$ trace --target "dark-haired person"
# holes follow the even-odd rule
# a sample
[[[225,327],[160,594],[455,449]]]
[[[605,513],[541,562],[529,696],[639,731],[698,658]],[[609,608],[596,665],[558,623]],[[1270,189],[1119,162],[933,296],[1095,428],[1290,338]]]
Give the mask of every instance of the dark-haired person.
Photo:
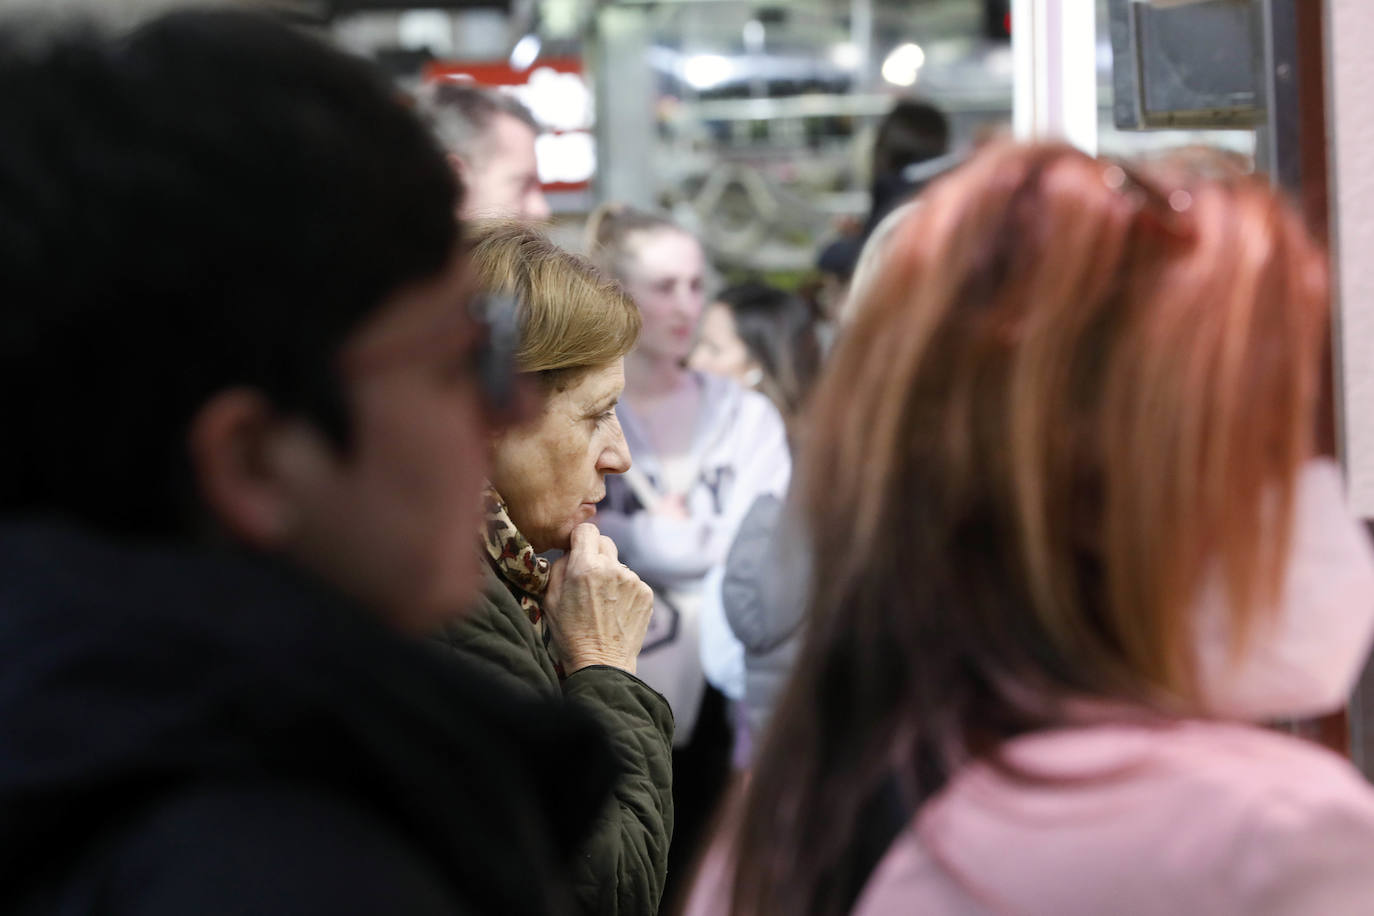
[[[843,321],[855,271],[868,239],[892,210],[919,193],[932,180],[957,165],[963,156],[951,152],[951,133],[949,121],[943,111],[928,101],[916,98],[899,98],[877,126],[870,158],[870,208],[857,233],[844,235],[825,246],[818,255],[817,264],[827,291],[827,316],[837,324]]]
[[[417,914],[565,912],[565,867],[608,795],[614,766],[596,724],[575,709],[532,706],[447,659],[421,638],[464,611],[481,580],[472,545],[490,438],[523,415],[526,397],[510,376],[509,357],[476,316],[457,224],[455,179],[434,139],[371,67],[268,20],[236,12],[173,12],[124,35],[0,26],[0,412],[6,433],[0,453],[0,909],[9,914]]]
[[[510,219],[541,221],[550,217],[550,209],[539,178],[535,144],[541,128],[529,109],[513,96],[498,89],[454,81],[445,81],[428,88],[418,96],[418,104],[448,153],[449,161],[465,190],[459,213],[462,219]]]
[[[794,425],[799,420],[804,403],[820,371],[823,349],[817,330],[819,321],[811,305],[800,297],[760,282],[745,282],[721,291],[703,313],[697,341],[688,362],[692,368],[732,378],[741,384],[765,394],[777,408],[795,441]]]
[[[1167,181],[1050,144],[992,147],[929,190],[892,230],[816,394],[801,478],[814,567],[805,646],[744,800],[709,862],[690,913],[1023,916],[1226,914],[1363,916],[1374,896],[1374,791],[1347,759],[1253,723],[1339,709],[1362,670],[1374,631],[1374,561],[1366,533],[1348,514],[1339,467],[1316,450],[1328,312],[1327,259],[1296,214],[1261,177]]]

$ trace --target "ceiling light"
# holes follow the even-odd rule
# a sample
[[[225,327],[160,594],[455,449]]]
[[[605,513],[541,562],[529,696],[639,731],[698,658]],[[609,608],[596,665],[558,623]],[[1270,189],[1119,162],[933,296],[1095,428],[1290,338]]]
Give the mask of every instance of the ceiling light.
[[[905,43],[894,49],[886,58],[881,69],[883,78],[894,85],[906,87],[913,85],[917,80],[919,72],[925,61],[925,54],[921,47],[912,43]]]
[[[852,42],[842,42],[833,46],[830,50],[830,60],[836,67],[846,70],[856,70],[862,62],[862,55],[858,45]]]
[[[727,81],[734,74],[734,65],[730,60],[720,55],[710,54],[698,54],[688,58],[683,65],[682,72],[683,78],[694,88],[700,90],[712,88]]]
[[[509,64],[515,71],[523,71],[529,68],[537,59],[542,49],[541,39],[533,33],[528,33],[519,40],[511,51],[509,58]]]

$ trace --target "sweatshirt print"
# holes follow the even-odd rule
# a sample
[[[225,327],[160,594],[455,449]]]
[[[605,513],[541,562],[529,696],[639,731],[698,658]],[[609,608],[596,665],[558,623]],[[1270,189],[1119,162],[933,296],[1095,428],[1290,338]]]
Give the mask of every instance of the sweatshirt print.
[[[707,680],[734,701],[742,699],[744,686],[743,648],[730,629],[722,607],[720,591],[725,558],[745,513],[760,495],[782,496],[787,487],[792,465],[781,415],[767,398],[724,378],[693,372],[703,394],[688,454],[673,465],[689,484],[685,494],[689,518],[670,517],[653,511],[657,501],[668,494],[668,468],[664,458],[655,452],[633,410],[623,404],[617,409],[634,462],[629,474],[607,477],[607,497],[598,509],[597,524],[616,543],[621,559],[655,590],[655,611],[638,663],[640,676],[668,699],[677,721],[677,744],[689,741]]]

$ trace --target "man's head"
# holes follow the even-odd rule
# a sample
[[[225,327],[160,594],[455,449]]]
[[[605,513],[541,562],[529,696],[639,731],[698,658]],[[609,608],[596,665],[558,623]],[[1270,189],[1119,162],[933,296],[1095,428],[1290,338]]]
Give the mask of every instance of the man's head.
[[[476,374],[483,334],[467,310],[467,282],[453,211],[458,198],[453,177],[431,135],[369,66],[262,17],[200,10],[163,16],[123,38],[69,33],[37,43],[0,31],[0,130],[0,410],[7,444],[0,452],[0,514],[55,516],[120,535],[190,540],[211,532],[294,560],[407,627],[421,627],[461,604],[476,578],[468,563],[489,431]]]
[[[421,97],[421,106],[447,150],[450,163],[460,178],[465,190],[461,218],[501,218],[534,221],[548,219],[550,211],[539,181],[534,144],[540,129],[529,110],[514,97],[497,90],[454,82],[437,84]]]

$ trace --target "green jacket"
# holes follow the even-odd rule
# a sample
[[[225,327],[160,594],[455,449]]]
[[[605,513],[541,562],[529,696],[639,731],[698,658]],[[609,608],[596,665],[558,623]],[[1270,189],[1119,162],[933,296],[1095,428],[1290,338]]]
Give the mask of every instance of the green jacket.
[[[489,665],[499,676],[545,696],[578,704],[603,724],[622,772],[611,801],[597,820],[573,869],[573,889],[580,912],[597,916],[652,916],[657,913],[664,885],[673,821],[671,784],[673,717],[665,699],[629,672],[605,666],[586,667],[560,681],[550,655],[507,586],[491,567],[487,565],[482,594],[470,615],[449,625],[439,638],[452,649]]]

